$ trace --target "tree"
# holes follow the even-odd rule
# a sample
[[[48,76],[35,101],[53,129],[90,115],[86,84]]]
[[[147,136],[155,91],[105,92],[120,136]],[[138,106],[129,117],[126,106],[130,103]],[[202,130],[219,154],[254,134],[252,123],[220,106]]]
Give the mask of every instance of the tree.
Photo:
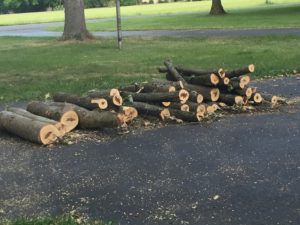
[[[64,40],[74,39],[79,40],[89,39],[93,37],[92,36],[88,31],[86,27],[84,11],[84,4],[83,0],[64,0],[65,16],[65,21],[63,37]]]
[[[221,0],[212,0],[212,5],[210,13],[212,15],[222,15],[226,14],[226,13],[222,5]]]

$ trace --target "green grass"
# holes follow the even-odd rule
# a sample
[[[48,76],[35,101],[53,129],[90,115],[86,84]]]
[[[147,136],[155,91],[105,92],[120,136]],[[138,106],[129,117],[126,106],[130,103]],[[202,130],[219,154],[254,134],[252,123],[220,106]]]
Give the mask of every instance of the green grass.
[[[121,11],[123,16],[153,15],[171,14],[178,13],[198,13],[207,14],[211,5],[211,1],[199,1],[197,2],[183,2],[163,4],[153,5],[143,5],[122,7]],[[52,12],[28,13],[16,14],[0,15],[0,25],[10,25],[18,24],[39,23],[47,22],[64,21],[64,15],[63,11],[56,11]],[[239,10],[252,8],[261,9],[271,7],[283,6],[286,5],[299,3],[299,0],[274,0],[270,1],[274,4],[268,5],[264,4],[266,0],[223,0],[223,4],[227,11],[235,10],[237,11]],[[113,7],[108,8],[86,9],[86,18],[89,19],[102,18],[106,18],[115,17],[115,10],[116,9]]]
[[[159,30],[164,29],[168,30],[185,29],[207,29],[212,28],[216,29],[227,28],[238,28],[242,29],[249,28],[293,28],[300,27],[300,5],[296,6],[279,8],[273,8],[251,11],[239,11],[220,17],[214,17],[204,14],[197,14],[175,15],[164,16],[144,18],[135,18],[123,20],[122,27],[123,30]],[[115,21],[108,21],[104,22],[90,22],[87,24],[89,31],[112,31],[116,30],[116,25]],[[59,27],[53,27],[48,30],[54,31],[63,31],[63,26]]]
[[[178,38],[173,37],[157,38],[153,37],[135,38],[128,38],[124,40],[124,49],[120,51],[116,49],[116,39],[99,39],[87,42],[61,42],[51,38],[0,38],[0,100],[5,101],[19,100],[42,99],[48,92],[62,91],[81,94],[90,89],[113,87],[139,81],[162,77],[155,69],[167,58],[172,58],[175,63],[198,68],[218,68],[233,69],[254,63],[257,69],[253,77],[262,77],[281,74],[290,73],[294,70],[300,71],[299,57],[300,37],[276,37],[202,37]]]
[[[83,223],[77,223],[80,222],[70,216],[59,216],[61,217],[38,218],[26,219],[28,218],[19,219],[11,221],[1,222],[0,220],[0,225],[78,225]],[[99,221],[88,221],[83,224],[88,225],[112,225],[112,223],[106,223]]]

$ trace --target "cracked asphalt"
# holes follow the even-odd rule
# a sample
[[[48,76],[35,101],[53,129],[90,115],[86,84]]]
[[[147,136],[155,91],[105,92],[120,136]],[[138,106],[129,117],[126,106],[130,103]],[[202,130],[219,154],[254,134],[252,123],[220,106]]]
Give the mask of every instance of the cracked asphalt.
[[[198,125],[172,125],[157,129],[117,136],[110,141],[100,142],[90,141],[69,145],[54,146],[50,148],[34,145],[0,132],[0,219],[7,219],[26,216],[59,215],[74,210],[91,218],[113,221],[117,224],[139,225],[144,224],[169,224],[264,225],[299,225],[300,219],[300,103],[273,113],[243,114],[227,116],[211,123],[202,123]],[[300,96],[300,76],[255,82],[257,87],[272,93],[293,97]],[[25,103],[14,103],[24,107]]]

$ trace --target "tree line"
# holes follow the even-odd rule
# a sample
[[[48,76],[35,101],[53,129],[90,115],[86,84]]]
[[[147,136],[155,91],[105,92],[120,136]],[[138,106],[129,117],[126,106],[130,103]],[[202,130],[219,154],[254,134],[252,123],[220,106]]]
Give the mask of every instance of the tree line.
[[[63,8],[63,0],[0,0],[0,13],[4,14],[5,13],[12,13],[33,12],[61,9]],[[83,0],[85,7],[86,8],[105,7],[114,5],[115,4],[115,0]],[[140,4],[142,0],[121,0],[121,5],[125,6],[126,5],[131,5]]]

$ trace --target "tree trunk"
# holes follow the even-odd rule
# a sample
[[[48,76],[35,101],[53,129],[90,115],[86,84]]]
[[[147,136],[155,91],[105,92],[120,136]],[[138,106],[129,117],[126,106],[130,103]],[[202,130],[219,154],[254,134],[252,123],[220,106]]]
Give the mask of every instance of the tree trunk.
[[[27,106],[27,111],[28,111],[33,114],[52,119],[58,121],[64,125],[64,128],[66,132],[70,132],[71,130],[75,129],[78,124],[78,115],[74,111],[69,108],[64,108],[62,109],[54,106],[50,106],[42,102],[32,101],[34,102],[30,102]]]
[[[56,141],[60,134],[56,127],[50,124],[35,120],[19,115],[15,113],[6,111],[2,111],[0,114],[0,128],[5,130],[22,138],[31,141],[35,143],[46,145],[50,144]]]
[[[226,14],[226,13],[222,5],[221,0],[212,0],[212,5],[210,13],[210,15],[222,15]]]
[[[84,5],[83,0],[64,0],[65,16],[65,23],[64,27],[63,40],[67,40],[71,39],[82,40],[89,38],[92,38],[92,36],[88,31],[86,27],[84,11]]]

